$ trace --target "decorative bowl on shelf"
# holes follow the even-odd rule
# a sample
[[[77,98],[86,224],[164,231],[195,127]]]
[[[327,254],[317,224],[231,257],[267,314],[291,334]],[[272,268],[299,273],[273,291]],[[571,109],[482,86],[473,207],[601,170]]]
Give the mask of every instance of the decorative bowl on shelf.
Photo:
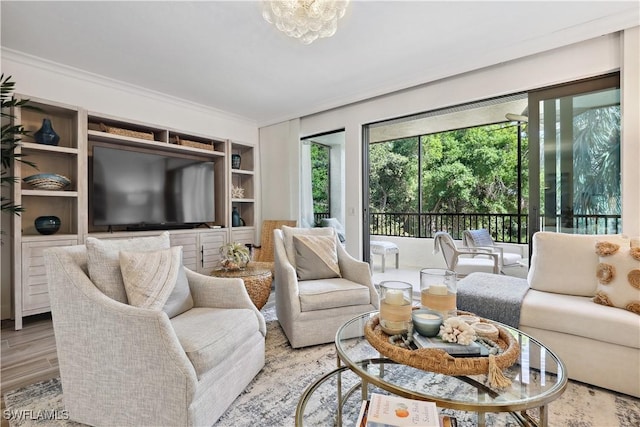
[[[40,174],[33,175],[23,178],[23,181],[30,185],[36,189],[45,190],[60,190],[66,187],[71,183],[70,179],[62,175],[48,173],[44,173]]]
[[[34,224],[36,229],[40,234],[47,235],[55,234],[59,230],[61,225],[61,219],[55,216],[40,216],[35,219]]]

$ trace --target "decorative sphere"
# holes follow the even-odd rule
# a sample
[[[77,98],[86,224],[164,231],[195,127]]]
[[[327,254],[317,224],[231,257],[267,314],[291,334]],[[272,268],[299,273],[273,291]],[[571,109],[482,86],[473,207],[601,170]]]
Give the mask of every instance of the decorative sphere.
[[[55,234],[59,230],[61,225],[61,219],[55,216],[40,216],[35,219],[34,223],[36,230],[40,233],[44,235],[48,235]]]

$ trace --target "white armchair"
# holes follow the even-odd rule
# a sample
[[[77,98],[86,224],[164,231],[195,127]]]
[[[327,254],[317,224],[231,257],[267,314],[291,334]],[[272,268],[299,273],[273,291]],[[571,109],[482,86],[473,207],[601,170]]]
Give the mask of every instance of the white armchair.
[[[89,276],[87,246],[73,246],[45,250],[45,258],[55,338],[65,407],[72,420],[91,425],[105,424],[126,426],[161,425],[212,425],[264,366],[266,325],[263,317],[251,302],[241,279],[225,279],[209,277],[184,269],[194,306],[171,319],[164,310],[139,307],[115,300],[104,294]]]
[[[453,238],[446,232],[437,232],[434,236],[434,253],[441,251],[444,257],[448,269],[456,272],[460,276],[465,276],[473,272],[483,272],[496,274],[500,274],[500,266],[499,255],[493,252],[489,249],[479,248],[457,247]]]
[[[351,257],[337,240],[334,228],[295,228],[283,226],[281,230],[274,230],[276,279],[275,290],[277,317],[292,347],[296,348],[330,342],[334,340],[338,328],[348,320],[360,314],[379,309],[378,293],[373,286],[368,263],[363,262]],[[310,236],[330,246],[329,252],[333,251],[339,268],[339,274],[328,271],[324,278],[314,279],[314,273],[308,271],[308,267],[324,263],[316,259],[303,259],[314,257],[314,252],[306,256],[299,244],[302,239]],[[300,280],[299,276],[307,278]]]

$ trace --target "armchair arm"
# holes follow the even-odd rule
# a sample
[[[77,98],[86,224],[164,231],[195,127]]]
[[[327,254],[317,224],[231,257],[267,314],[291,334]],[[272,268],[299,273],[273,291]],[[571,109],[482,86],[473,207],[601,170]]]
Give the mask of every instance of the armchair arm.
[[[480,254],[487,256],[492,258],[494,263],[493,272],[495,274],[499,274],[501,269],[500,258],[499,254],[492,251],[481,248],[459,248],[462,249],[472,249],[470,250],[457,250],[454,255],[453,262],[453,268],[455,271],[455,266],[457,265],[459,256],[462,255],[473,255],[474,257]]]
[[[264,317],[252,302],[241,278],[221,278],[203,275],[185,268],[186,273],[195,306],[200,307],[223,308],[242,308],[252,310],[258,319],[261,333],[266,336],[266,325]]]
[[[372,304],[377,308],[379,308],[379,296],[373,285],[372,280],[370,265],[353,257],[346,251],[342,245],[338,244],[337,246],[339,265],[342,276],[346,279],[356,283],[361,284],[369,288]]]

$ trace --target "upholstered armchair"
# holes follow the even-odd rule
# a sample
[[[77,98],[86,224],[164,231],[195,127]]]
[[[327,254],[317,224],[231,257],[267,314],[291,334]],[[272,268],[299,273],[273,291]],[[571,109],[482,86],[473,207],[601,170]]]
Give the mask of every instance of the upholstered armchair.
[[[516,249],[518,252],[512,250],[511,247],[505,245],[501,245],[495,242],[487,229],[477,229],[475,230],[465,230],[463,234],[463,245],[472,248],[482,248],[491,250],[499,255],[500,267],[501,272],[503,267],[518,266],[523,266],[523,254],[520,249]]]
[[[456,272],[460,276],[465,276],[473,272],[483,272],[496,274],[500,274],[500,264],[499,255],[489,249],[481,248],[457,247],[453,238],[446,232],[437,232],[434,236],[434,254],[441,251],[445,260],[448,269]]]
[[[203,425],[211,426],[264,366],[266,328],[264,318],[252,303],[240,279],[223,279],[200,275],[181,266],[181,247],[169,248],[168,232],[164,236],[108,243],[104,254],[109,260],[100,260],[89,254],[96,242],[87,241],[87,245],[50,249],[44,252],[64,404],[72,420],[90,425],[153,426]],[[166,283],[174,282],[169,299],[160,309],[143,296],[117,288],[123,280],[129,287],[132,279],[145,283],[153,283],[166,273]],[[157,249],[157,240],[136,245],[131,242],[146,239],[160,239],[162,249]],[[145,266],[155,271],[152,280],[145,276]],[[107,270],[118,275],[104,282],[104,274]],[[180,281],[186,285],[186,292],[176,292]],[[161,257],[151,261],[146,257],[160,253]],[[123,261],[124,255],[129,267],[126,273]],[[144,253],[134,251],[146,248]],[[119,262],[123,271],[117,271]]]
[[[332,342],[339,327],[348,320],[360,314],[379,309],[378,295],[372,283],[369,265],[350,256],[339,242],[334,228],[293,228],[284,226],[281,230],[274,230],[276,280],[275,291],[277,317],[292,347],[296,348],[325,343]]]

